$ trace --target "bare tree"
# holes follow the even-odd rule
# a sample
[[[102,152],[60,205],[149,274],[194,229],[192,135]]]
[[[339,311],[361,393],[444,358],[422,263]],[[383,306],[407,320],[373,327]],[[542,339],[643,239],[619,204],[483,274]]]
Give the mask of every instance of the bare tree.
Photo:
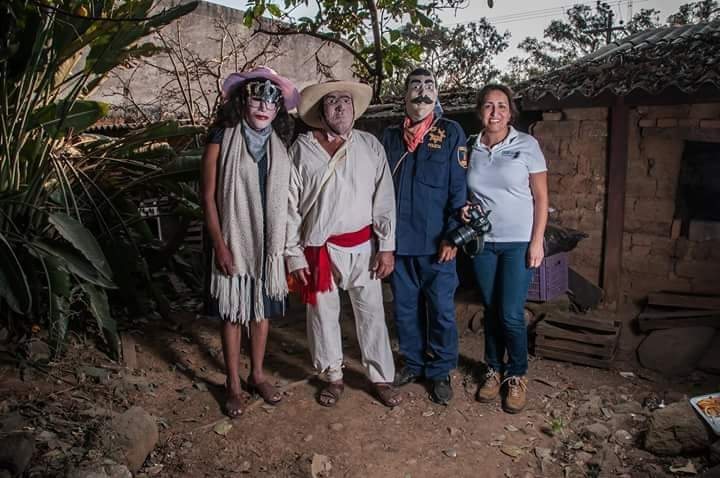
[[[155,41],[159,48],[159,53],[137,60],[136,68],[113,73],[116,85],[109,90],[109,94],[119,96],[123,99],[122,104],[116,106],[117,113],[123,117],[146,121],[168,118],[184,119],[193,125],[210,123],[221,99],[222,81],[229,72],[246,70],[262,64],[270,63],[282,55],[280,44],[282,39],[276,36],[248,32],[242,25],[232,24],[224,18],[216,18],[207,41],[211,48],[193,48],[184,31],[188,20],[179,21],[158,32]],[[148,91],[148,81],[152,82],[150,95]],[[319,69],[321,64],[317,55]]]

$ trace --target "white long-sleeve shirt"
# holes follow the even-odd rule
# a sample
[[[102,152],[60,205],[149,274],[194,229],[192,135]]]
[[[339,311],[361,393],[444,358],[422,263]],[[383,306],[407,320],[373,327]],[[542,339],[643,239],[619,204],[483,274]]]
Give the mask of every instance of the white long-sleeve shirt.
[[[379,251],[394,251],[396,217],[394,192],[392,179],[383,145],[370,133],[353,130],[347,141],[345,158],[338,161],[332,174],[320,192],[315,205],[310,204],[316,196],[322,180],[332,158],[311,132],[300,135],[290,149],[290,157],[293,164],[290,181],[288,222],[287,229],[286,257],[289,271],[297,270],[308,266],[303,252],[304,246],[323,246],[330,236],[355,232],[371,223]]]

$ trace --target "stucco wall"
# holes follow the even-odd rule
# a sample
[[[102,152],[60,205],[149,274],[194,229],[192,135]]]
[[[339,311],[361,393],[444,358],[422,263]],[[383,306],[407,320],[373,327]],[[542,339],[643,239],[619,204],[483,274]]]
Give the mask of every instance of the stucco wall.
[[[352,56],[343,49],[306,35],[276,37],[275,43],[270,37],[260,34],[253,37],[251,31],[242,25],[243,11],[201,1],[196,10],[161,30],[162,35],[173,41],[180,40],[189,54],[188,59],[195,53],[201,60],[208,60],[215,73],[221,61],[224,65],[219,68],[219,77],[223,78],[247,64],[254,66],[267,65],[294,81],[299,89],[327,78],[352,79]],[[161,68],[153,67],[141,61],[128,68],[117,71],[115,77],[111,77],[94,93],[94,98],[114,104],[129,107],[130,103],[122,92],[127,81],[134,101],[159,117],[168,116],[184,116],[185,108],[179,108],[182,96],[172,92],[173,84],[172,62],[167,54],[159,53],[146,61]],[[207,104],[202,95],[207,95],[211,104],[220,86],[211,76],[198,83],[192,77],[192,68],[189,76],[185,76],[185,70],[181,68],[182,81],[192,85],[188,90],[201,105]],[[233,41],[238,47],[239,55],[228,57]],[[164,42],[156,35],[145,40],[162,46]],[[158,9],[179,2],[172,0],[165,0],[159,4]],[[221,50],[221,39],[225,36],[225,48]],[[226,25],[225,35],[218,24]]]

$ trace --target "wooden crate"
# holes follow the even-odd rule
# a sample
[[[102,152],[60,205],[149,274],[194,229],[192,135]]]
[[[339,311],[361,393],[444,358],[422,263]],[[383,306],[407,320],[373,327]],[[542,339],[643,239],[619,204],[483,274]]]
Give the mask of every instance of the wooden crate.
[[[621,328],[620,322],[604,320],[597,317],[554,312],[536,325],[535,355],[541,357],[604,368],[609,368],[615,356]]]

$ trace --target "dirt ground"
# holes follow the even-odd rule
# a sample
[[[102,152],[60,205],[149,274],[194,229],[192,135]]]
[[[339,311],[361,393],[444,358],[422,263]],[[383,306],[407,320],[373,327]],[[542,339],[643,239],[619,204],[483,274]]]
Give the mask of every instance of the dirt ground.
[[[618,364],[618,370],[635,372],[627,379],[614,370],[598,369],[530,357],[529,407],[517,416],[503,413],[498,403],[480,405],[474,398],[483,350],[483,336],[470,331],[467,322],[460,322],[460,366],[452,376],[455,398],[448,407],[432,404],[422,383],[402,387],[405,403],[392,410],[379,405],[367,391],[349,306],[344,308],[343,326],[346,363],[346,392],[335,408],[323,408],[314,401],[320,382],[313,376],[306,344],[303,309],[293,304],[287,318],[272,322],[265,369],[285,391],[282,403],[274,408],[249,398],[244,415],[232,422],[223,418],[224,378],[218,322],[197,317],[195,310],[177,306],[174,324],[153,318],[128,330],[137,344],[138,368],[131,371],[113,363],[88,343],[75,339],[65,359],[45,372],[8,362],[0,367],[0,416],[17,413],[33,430],[51,430],[55,440],[40,444],[26,476],[62,476],[74,466],[94,457],[93,443],[105,417],[137,404],[157,418],[161,438],[138,475],[169,477],[309,477],[314,464],[329,463],[319,477],[554,477],[616,476],[641,477],[673,476],[669,467],[688,463],[688,458],[658,458],[640,449],[645,418],[643,413],[618,413],[625,402],[641,403],[649,397],[660,397],[669,402],[687,395],[711,390],[720,384],[718,377],[694,376],[670,383],[627,362]],[[582,435],[579,428],[594,421],[609,422],[616,416],[631,438],[624,445],[611,439],[602,445]],[[697,471],[707,465],[701,457],[694,460]],[[78,366],[96,366],[79,375]],[[105,369],[108,375],[88,376]],[[243,371],[248,369],[247,357],[243,357]]]

